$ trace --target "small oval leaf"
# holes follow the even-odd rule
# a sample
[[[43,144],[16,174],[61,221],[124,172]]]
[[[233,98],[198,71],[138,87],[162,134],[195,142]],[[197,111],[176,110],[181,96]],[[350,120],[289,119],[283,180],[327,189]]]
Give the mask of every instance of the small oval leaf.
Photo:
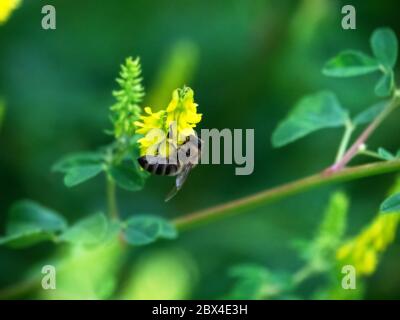
[[[72,169],[77,167],[84,166],[97,165],[103,163],[104,157],[102,153],[98,152],[81,152],[67,155],[55,163],[52,167],[52,171],[65,173]]]
[[[340,53],[335,57],[328,61],[325,65],[322,71],[324,75],[334,77],[349,77],[362,75],[374,72],[379,70],[379,65],[377,61],[373,58],[361,52],[352,50],[348,50]]]
[[[92,165],[78,166],[70,168],[67,172],[64,178],[64,184],[68,187],[72,187],[82,183],[96,176],[101,172],[103,171],[103,165],[101,164],[94,164]]]
[[[398,43],[396,35],[390,28],[379,28],[372,33],[371,40],[371,44],[372,50],[375,56],[378,60],[387,70],[391,70],[395,66],[397,58],[398,50]]]
[[[323,91],[312,95],[306,96],[300,100],[289,114],[278,126],[275,130],[272,136],[272,143],[274,147],[281,147],[305,136],[315,131],[325,128],[338,127],[344,125],[347,119],[348,115],[347,111],[342,108],[339,102],[334,94],[328,91]]]

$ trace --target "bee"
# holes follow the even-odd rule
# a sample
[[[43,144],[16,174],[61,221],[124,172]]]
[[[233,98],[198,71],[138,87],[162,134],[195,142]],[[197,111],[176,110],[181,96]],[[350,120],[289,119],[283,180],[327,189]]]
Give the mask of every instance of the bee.
[[[166,197],[165,200],[166,202],[173,198],[182,187],[192,169],[199,163],[201,155],[201,149],[202,141],[196,135],[191,135],[186,138],[184,142],[172,151],[168,157],[157,155],[145,155],[138,158],[138,162],[141,167],[148,172],[155,175],[166,176],[175,176],[176,178],[174,187]]]

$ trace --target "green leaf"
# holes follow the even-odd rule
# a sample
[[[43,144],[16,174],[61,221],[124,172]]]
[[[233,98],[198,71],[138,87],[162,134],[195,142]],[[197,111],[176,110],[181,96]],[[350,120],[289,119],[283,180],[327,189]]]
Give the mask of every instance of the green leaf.
[[[396,193],[398,194],[393,195],[388,198],[381,204],[380,211],[383,213],[387,213],[400,212],[400,193]]]
[[[387,150],[383,148],[379,148],[378,151],[379,156],[383,159],[388,161],[395,160],[396,157],[392,153]]]
[[[394,76],[393,71],[389,71],[389,72],[383,74],[377,83],[374,90],[376,95],[380,97],[386,97],[390,96],[394,88]]]
[[[113,166],[109,169],[109,173],[115,181],[118,186],[129,191],[137,191],[141,190],[144,186],[147,175],[145,172],[140,171],[139,167],[136,165],[124,162],[120,164]]]
[[[337,127],[343,126],[347,120],[348,116],[347,111],[343,109],[336,97],[333,93],[327,91],[323,91],[318,93],[304,97],[299,101],[287,117],[277,127],[272,136],[272,143],[274,147],[280,147],[299,139],[313,132],[324,128]]]
[[[71,187],[75,186],[92,178],[96,176],[101,172],[102,172],[104,168],[103,164],[95,164],[93,165],[89,165],[73,167],[68,170],[64,178],[64,183],[67,187]]]
[[[386,70],[391,70],[395,66],[397,58],[398,50],[398,43],[396,35],[390,28],[379,28],[372,33],[371,40],[371,44],[372,50],[375,56],[380,63],[384,66]]]
[[[232,267],[229,271],[229,275],[234,278],[236,278],[236,282],[232,290],[226,298],[231,299],[242,299],[251,300],[262,299],[277,298],[284,294],[292,288],[292,284],[288,275],[279,273],[276,274],[271,272],[263,266],[254,264],[243,264]]]
[[[9,218],[6,227],[6,236],[0,239],[0,244],[4,244],[16,247],[22,247],[31,245],[44,240],[52,239],[56,233],[63,230],[68,226],[64,218],[56,212],[30,200],[22,200],[13,205],[9,212]]]
[[[85,166],[98,165],[104,163],[104,155],[99,152],[79,152],[81,153],[76,153],[68,155],[64,157],[55,163],[52,168],[52,171],[66,173],[70,170],[77,167],[81,166]]]
[[[108,233],[108,229],[109,225],[108,221],[104,214],[98,213],[85,218],[74,225],[62,233],[58,240],[69,242],[78,245],[95,245],[100,243],[105,240]]]
[[[389,101],[380,101],[382,102],[377,103],[358,114],[354,119],[353,122],[354,125],[360,125],[369,123],[375,119],[384,109]]]
[[[66,156],[53,165],[52,169],[53,171],[65,173],[64,179],[64,183],[67,187],[71,187],[75,186],[92,178],[98,175],[105,167],[104,155],[100,152],[80,152],[82,153],[77,153]]]
[[[131,218],[125,223],[124,230],[124,237],[127,242],[132,245],[136,245],[136,246],[149,244],[161,238],[168,239],[175,239],[177,236],[177,231],[174,225],[173,225],[166,220],[160,217],[148,215],[144,215]]]
[[[373,58],[361,52],[352,50],[348,50],[340,53],[335,57],[329,60],[325,65],[322,71],[324,75],[334,77],[349,77],[362,75],[374,72],[379,70],[379,65],[377,61]]]

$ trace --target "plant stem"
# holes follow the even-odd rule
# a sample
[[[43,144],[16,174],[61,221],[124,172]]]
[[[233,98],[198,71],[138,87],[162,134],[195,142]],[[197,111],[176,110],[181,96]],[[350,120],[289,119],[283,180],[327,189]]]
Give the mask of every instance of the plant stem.
[[[341,157],[339,161],[332,166],[326,170],[326,173],[330,174],[341,170],[352,160],[354,156],[358,154],[360,148],[367,140],[370,136],[380,125],[386,118],[399,104],[399,100],[396,94],[389,103],[384,109],[371,123],[361,134],[358,138],[346,153]]]
[[[259,206],[271,203],[278,200],[325,185],[368,177],[400,170],[400,161],[388,161],[386,162],[369,164],[350,168],[346,168],[340,171],[328,174],[325,171],[278,187],[259,192],[255,194],[220,205],[192,213],[182,217],[178,218],[173,221],[178,229],[183,230],[196,226],[234,215],[247,210],[253,209]]]
[[[114,180],[111,177],[107,176],[107,204],[109,217],[114,220],[119,220],[119,216],[117,207],[116,196],[116,188]]]
[[[368,150],[362,150],[364,151],[359,151],[359,154],[362,155],[368,156],[373,158],[381,160],[381,161],[384,160],[378,153]]]
[[[335,163],[336,163],[341,160],[343,156],[345,153],[350,141],[351,136],[354,130],[354,126],[349,118],[346,122],[345,127],[345,131],[340,144],[336,158]]]

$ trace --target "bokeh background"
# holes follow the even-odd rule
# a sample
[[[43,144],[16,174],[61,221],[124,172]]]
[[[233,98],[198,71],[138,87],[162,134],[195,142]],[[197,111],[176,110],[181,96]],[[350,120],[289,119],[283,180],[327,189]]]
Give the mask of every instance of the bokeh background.
[[[3,234],[7,210],[14,201],[24,198],[33,199],[64,214],[70,223],[90,213],[106,209],[104,176],[68,190],[63,184],[61,176],[50,172],[51,165],[63,155],[70,152],[92,149],[109,142],[111,138],[103,132],[111,127],[107,110],[113,103],[112,90],[116,88],[115,79],[120,65],[127,56],[141,56],[146,93],[145,105],[164,107],[169,100],[171,90],[186,84],[193,88],[203,119],[200,128],[255,128],[255,172],[249,176],[234,176],[234,165],[203,165],[193,171],[186,185],[176,198],[166,204],[163,199],[173,183],[172,179],[152,177],[138,194],[118,190],[120,212],[126,217],[140,213],[158,214],[170,218],[227,201],[313,173],[326,167],[333,161],[342,130],[325,130],[281,149],[272,149],[270,137],[277,123],[301,96],[323,89],[335,90],[343,105],[355,113],[376,101],[372,90],[378,75],[336,80],[324,77],[320,70],[326,60],[344,48],[369,50],[369,36],[376,27],[389,26],[400,35],[399,1],[272,0],[196,1],[180,0],[158,1],[53,1],[25,0],[0,29],[0,96],[7,108],[0,131],[0,229]],[[341,187],[351,198],[348,231],[349,236],[356,233],[371,220],[394,179],[393,174],[360,180],[340,186],[326,187],[183,233],[177,241],[161,242],[145,248],[132,250],[124,261],[117,283],[123,298],[222,298],[230,289],[233,283],[227,271],[231,266],[245,262],[257,263],[273,270],[295,271],[301,264],[292,245],[293,240],[312,237],[331,193]],[[19,251],[0,247],[0,288],[22,282],[40,269],[44,262],[63,255],[64,250],[52,244],[43,244]],[[400,298],[400,239],[385,254],[377,271],[367,282],[365,298]],[[78,288],[85,276],[104,265],[112,264],[113,257],[92,256],[70,267],[76,272],[69,279],[71,288]],[[370,141],[371,148],[382,146],[394,151],[400,146],[398,119],[391,118]],[[57,29],[45,31],[41,27],[41,9],[44,4],[53,4],[57,11]],[[341,7],[346,4],[354,4],[357,11],[357,30],[341,29]],[[46,297],[39,293],[29,292],[21,296],[37,298]],[[99,272],[98,282],[108,283],[106,273]],[[83,291],[73,297],[92,298]]]

